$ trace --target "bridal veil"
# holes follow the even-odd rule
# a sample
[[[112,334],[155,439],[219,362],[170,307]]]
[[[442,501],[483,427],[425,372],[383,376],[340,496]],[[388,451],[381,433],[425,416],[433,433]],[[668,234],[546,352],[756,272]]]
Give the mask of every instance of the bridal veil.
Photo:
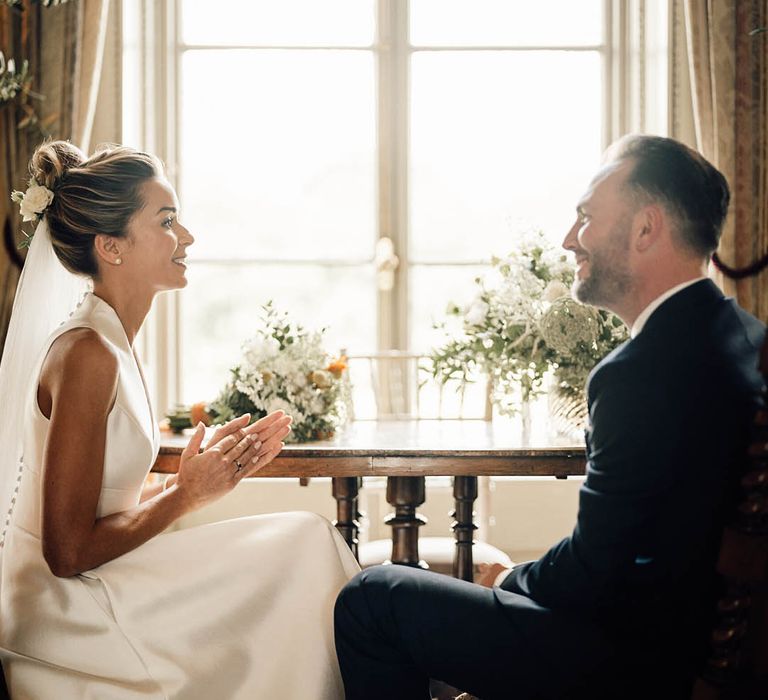
[[[3,520],[0,547],[4,544],[6,532],[11,521],[22,472],[21,468],[24,431],[24,407],[28,393],[34,389],[29,385],[35,379],[32,375],[48,336],[67,319],[89,287],[91,280],[68,272],[57,258],[52,245],[47,222],[44,215],[36,228],[17,287],[11,318],[0,364],[0,513]],[[0,549],[0,565],[2,561],[2,549]]]

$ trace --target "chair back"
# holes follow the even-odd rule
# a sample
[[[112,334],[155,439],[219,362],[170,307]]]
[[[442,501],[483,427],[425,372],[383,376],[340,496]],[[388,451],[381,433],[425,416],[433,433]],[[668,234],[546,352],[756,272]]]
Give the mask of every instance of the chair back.
[[[466,386],[457,380],[450,380],[446,383],[439,382],[432,376],[429,356],[407,351],[392,350],[357,354],[341,353],[347,357],[348,375],[353,388],[352,417],[357,420],[464,419],[492,420],[492,413],[488,382],[480,375]]]
[[[768,696],[768,401],[764,401],[764,407],[759,410],[755,418],[745,468],[740,470],[740,495],[736,509],[723,532],[717,569],[724,582],[725,595],[717,602],[716,620],[711,633],[711,651],[701,674],[695,683],[691,700],[765,700]],[[768,382],[768,336],[761,350],[760,370]]]

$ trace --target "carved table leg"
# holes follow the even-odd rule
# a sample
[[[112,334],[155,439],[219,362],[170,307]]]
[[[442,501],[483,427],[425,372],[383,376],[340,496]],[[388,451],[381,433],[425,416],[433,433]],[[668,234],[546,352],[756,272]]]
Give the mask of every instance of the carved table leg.
[[[391,563],[427,568],[426,562],[419,560],[418,547],[419,527],[427,522],[426,518],[416,513],[416,508],[425,502],[425,477],[388,477],[386,497],[389,504],[395,507],[395,513],[385,517],[385,523],[392,527],[392,537],[393,543]]]
[[[358,558],[358,539],[360,524],[358,519],[361,515],[358,511],[358,495],[361,477],[332,477],[332,494],[337,503],[337,518],[333,523],[345,540],[356,558]]]
[[[453,566],[453,577],[467,581],[473,581],[473,538],[474,532],[477,528],[473,520],[473,507],[478,494],[478,484],[477,477],[471,476],[455,476],[454,481],[454,488],[455,510],[452,514],[455,520],[452,526],[455,535],[456,543]]]

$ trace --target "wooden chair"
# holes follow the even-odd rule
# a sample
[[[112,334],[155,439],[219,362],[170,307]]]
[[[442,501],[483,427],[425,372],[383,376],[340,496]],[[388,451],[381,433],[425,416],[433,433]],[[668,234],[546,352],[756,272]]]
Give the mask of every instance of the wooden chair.
[[[768,335],[760,352],[759,368],[764,379],[763,406],[754,418],[749,449],[743,465],[735,465],[735,472],[740,480],[740,496],[722,534],[717,567],[726,594],[717,602],[715,622],[711,632],[710,653],[693,689],[692,700],[765,700],[768,696]],[[768,267],[768,253],[744,268],[738,269],[729,266],[715,253],[711,262],[724,276],[734,280],[755,276]]]
[[[458,418],[491,420],[492,412],[486,385],[483,380],[469,389],[458,384],[441,385],[430,378],[426,356],[404,351],[385,351],[375,353],[351,355],[347,353],[350,380],[356,390],[352,408],[356,420],[374,419],[387,420],[452,419]],[[473,544],[473,568],[476,576],[480,563],[512,565],[510,558],[502,551],[482,540],[486,529],[490,485],[488,477],[478,477],[478,505],[480,525],[480,539]],[[433,571],[451,575],[453,571],[455,539],[447,536],[419,538],[419,550],[422,561]],[[360,548],[359,559],[362,567],[383,563],[392,557],[392,541],[383,539],[365,543]],[[389,479],[387,486],[389,503],[397,501],[395,479]]]
[[[711,651],[699,678],[695,682],[691,700],[765,700],[768,696],[768,400],[756,416],[747,457],[744,465],[735,465],[740,476],[740,496],[731,518],[723,531],[717,569],[723,580],[725,593],[717,604],[716,620],[711,635]],[[761,350],[760,370],[768,383],[768,337]]]
[[[10,700],[10,698],[5,679],[2,667],[0,667],[0,700]]]
[[[764,406],[755,417],[748,451],[743,463],[734,465],[734,478],[739,480],[739,494],[722,534],[717,569],[722,579],[724,594],[718,601],[710,642],[710,652],[693,686],[691,700],[768,700],[768,391],[764,385]],[[760,370],[768,387],[768,335],[761,349]],[[466,700],[478,700],[467,695]]]

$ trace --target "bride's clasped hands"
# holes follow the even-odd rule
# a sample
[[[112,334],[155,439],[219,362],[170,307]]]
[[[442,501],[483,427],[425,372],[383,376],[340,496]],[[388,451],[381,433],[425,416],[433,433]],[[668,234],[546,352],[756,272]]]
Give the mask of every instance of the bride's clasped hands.
[[[169,478],[165,486],[166,490],[176,487],[183,495],[191,510],[195,509],[224,495],[235,487],[242,479],[253,475],[273,460],[284,447],[284,440],[291,431],[292,417],[281,411],[275,411],[248,426],[251,414],[245,414],[217,428],[201,452],[206,430],[202,423],[198,424],[188,444],[182,452],[178,474]]]

